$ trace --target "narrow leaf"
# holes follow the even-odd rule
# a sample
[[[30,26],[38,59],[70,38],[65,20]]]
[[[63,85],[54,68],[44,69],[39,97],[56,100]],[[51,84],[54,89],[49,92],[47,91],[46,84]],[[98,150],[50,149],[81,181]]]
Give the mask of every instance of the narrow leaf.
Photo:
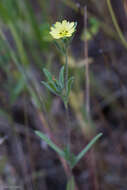
[[[43,140],[55,151],[61,156],[64,157],[64,152],[57,146],[46,136],[41,132],[37,131],[34,132]]]
[[[72,85],[73,81],[74,81],[74,77],[70,77],[67,83],[67,92],[66,93],[68,94],[66,94],[68,98]]]
[[[61,88],[59,84],[59,80],[55,79],[55,82],[58,89],[61,90]]]
[[[43,71],[48,80],[48,81],[52,81],[52,76],[50,72],[45,68],[44,67]]]
[[[86,147],[76,156],[76,160],[73,166],[74,167],[80,160],[87,152],[94,144],[102,135],[102,133],[99,133],[98,135],[94,137]]]
[[[57,80],[53,81],[48,82],[48,83],[50,86],[54,91],[59,93],[60,92],[59,85],[57,85]]]
[[[48,80],[48,83],[47,83],[50,87],[50,88],[56,92],[58,92],[59,94],[60,90],[58,86],[57,88],[57,84],[56,86],[57,82],[56,84],[57,80],[54,81],[52,76],[50,72],[45,68],[44,67],[43,71]],[[58,85],[59,86],[59,82]]]
[[[55,91],[47,82],[41,81],[42,84],[50,91],[56,95],[58,95]]]
[[[64,66],[63,66],[60,71],[59,76],[59,85],[62,87],[60,88],[64,88]]]

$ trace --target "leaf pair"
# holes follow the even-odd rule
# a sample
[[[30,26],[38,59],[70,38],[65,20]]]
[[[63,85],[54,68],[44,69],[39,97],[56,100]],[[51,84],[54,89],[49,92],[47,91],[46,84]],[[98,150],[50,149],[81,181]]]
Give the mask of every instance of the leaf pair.
[[[74,80],[74,77],[70,77],[67,82],[67,89],[65,89],[65,82],[64,75],[65,67],[63,66],[60,70],[59,77],[58,81],[57,79],[54,79],[54,78],[50,72],[46,69],[44,67],[43,71],[48,81],[47,82],[43,81],[42,82],[43,85],[51,92],[56,95],[60,96],[64,102],[65,105],[67,105],[68,101],[69,94],[71,90],[72,84]]]
[[[47,89],[48,87],[49,91],[50,91],[56,95],[61,96],[62,94],[62,93],[64,86],[64,66],[63,66],[60,71],[59,77],[58,81],[57,79],[54,79],[54,78],[48,70],[44,68],[43,71],[48,81],[49,82],[46,82],[42,81],[42,82]]]
[[[76,157],[71,151],[70,153],[70,149],[66,148],[63,150],[61,149],[56,145],[46,136],[41,132],[37,131],[34,132],[43,140],[55,151],[62,157],[66,160],[69,165],[71,169],[74,168],[81,159],[88,151],[95,143],[102,135],[102,133],[100,133],[91,140],[89,144],[88,142],[88,144]]]
[[[67,89],[65,90],[65,94],[62,98],[65,105],[65,107],[67,107],[69,95],[71,90],[74,79],[74,77],[70,77],[67,82]]]

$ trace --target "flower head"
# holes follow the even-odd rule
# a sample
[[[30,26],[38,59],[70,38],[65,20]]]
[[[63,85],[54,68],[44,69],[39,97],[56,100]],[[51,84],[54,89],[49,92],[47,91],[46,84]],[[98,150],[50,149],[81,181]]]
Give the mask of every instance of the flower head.
[[[52,28],[51,26],[51,29],[50,34],[51,34],[53,38],[57,39],[71,37],[75,30],[76,24],[75,26],[75,22],[69,22],[66,20],[61,21],[63,22],[56,22]]]

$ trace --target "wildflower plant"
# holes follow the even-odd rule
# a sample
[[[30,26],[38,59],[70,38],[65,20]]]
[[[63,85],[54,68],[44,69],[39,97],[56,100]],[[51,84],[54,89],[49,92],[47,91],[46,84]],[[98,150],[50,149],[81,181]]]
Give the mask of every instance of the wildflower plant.
[[[50,91],[56,95],[60,96],[64,103],[66,108],[67,108],[68,103],[68,99],[71,88],[74,78],[75,77],[72,77],[68,78],[68,63],[67,54],[68,48],[73,37],[73,35],[76,29],[77,23],[75,22],[69,22],[65,20],[61,21],[63,22],[56,22],[51,28],[50,35],[55,39],[54,42],[59,51],[65,56],[65,66],[64,66],[60,69],[59,78],[58,80],[54,78],[51,74],[47,69],[43,69],[45,75],[48,81],[46,82],[42,81],[42,82]],[[55,41],[58,40],[60,41]]]
[[[65,57],[65,65],[61,67],[58,79],[54,78],[52,74],[45,68],[43,70],[45,76],[47,80],[46,82],[44,81],[42,81],[42,83],[49,91],[58,96],[61,98],[65,106],[66,110],[68,109],[68,104],[69,96],[72,86],[74,79],[73,75],[69,77],[68,72],[68,48],[70,44],[76,30],[77,23],[75,22],[69,22],[66,20],[61,21],[63,22],[56,22],[51,28],[50,34],[54,39],[55,44],[58,49]],[[75,155],[71,152],[69,144],[67,144],[65,148],[63,150],[61,149],[56,145],[46,136],[41,132],[39,131],[35,131],[36,134],[42,139],[55,151],[62,157],[66,160],[71,170],[72,169],[73,169],[79,161],[86,153],[92,146],[102,135],[102,133],[100,133],[92,139],[88,145],[77,155]]]

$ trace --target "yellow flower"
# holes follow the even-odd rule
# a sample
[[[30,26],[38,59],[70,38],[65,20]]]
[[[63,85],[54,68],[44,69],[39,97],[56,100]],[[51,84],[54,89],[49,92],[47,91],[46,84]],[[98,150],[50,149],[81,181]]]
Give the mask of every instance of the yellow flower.
[[[62,38],[71,37],[75,30],[75,26],[76,27],[74,22],[69,22],[66,20],[61,21],[63,22],[56,22],[52,28],[51,26],[51,29],[50,34],[51,34],[53,38],[58,39]]]

